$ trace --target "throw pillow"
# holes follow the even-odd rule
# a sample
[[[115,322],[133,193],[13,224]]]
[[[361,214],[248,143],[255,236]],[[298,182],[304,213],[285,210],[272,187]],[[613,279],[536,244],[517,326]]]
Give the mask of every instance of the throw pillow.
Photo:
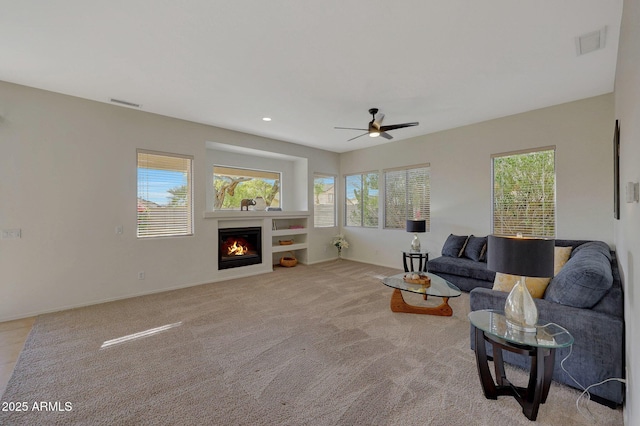
[[[442,250],[442,255],[450,257],[460,257],[464,251],[464,249],[468,239],[468,236],[459,236],[450,234],[445,243]]]
[[[613,282],[611,263],[608,257],[609,253],[604,253],[597,247],[585,247],[571,257],[564,268],[552,280],[544,297],[548,300],[565,305],[580,308],[591,308],[597,304],[612,286]]]
[[[542,298],[550,282],[551,278],[530,277],[526,277],[525,283],[529,291],[533,298]],[[497,272],[494,282],[493,290],[508,292],[509,293],[519,278],[518,276]],[[562,268],[567,262],[570,256],[572,247],[554,247],[554,276],[558,274]]]
[[[565,247],[560,247],[556,246],[554,249],[554,276],[558,274],[564,265],[566,264],[570,257],[573,249],[571,246]]]
[[[547,287],[550,281],[550,278],[529,277],[524,277],[526,278],[525,282],[530,294],[534,298],[542,298]],[[515,285],[519,277],[518,276],[497,272],[494,282],[493,290],[496,290],[506,292],[510,292]]]
[[[470,235],[464,248],[463,256],[475,261],[481,261],[485,258],[487,243],[487,237],[477,237]]]

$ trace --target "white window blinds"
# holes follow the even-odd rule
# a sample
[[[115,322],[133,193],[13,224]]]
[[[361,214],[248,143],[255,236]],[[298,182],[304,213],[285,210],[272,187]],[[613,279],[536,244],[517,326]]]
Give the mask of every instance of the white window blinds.
[[[430,231],[430,168],[428,164],[423,165],[406,168],[389,170],[384,171],[385,187],[385,200],[384,204],[385,208],[385,228],[390,229],[405,229],[406,225],[406,220],[421,219],[426,221],[426,230]]]
[[[141,238],[192,235],[193,231],[192,184],[192,157],[144,151],[138,150],[137,155],[137,235]]]
[[[555,148],[544,148],[539,150],[520,153],[493,155],[493,233],[497,234],[514,235],[518,233],[529,236],[555,237]]]
[[[314,227],[336,227],[335,197],[335,177],[327,175],[314,174]]]

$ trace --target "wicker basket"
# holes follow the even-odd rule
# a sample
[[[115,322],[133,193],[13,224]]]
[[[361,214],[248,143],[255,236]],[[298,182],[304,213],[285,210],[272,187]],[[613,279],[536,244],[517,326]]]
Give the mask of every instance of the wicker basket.
[[[280,265],[286,267],[292,267],[296,266],[297,262],[298,262],[293,252],[290,251],[285,253],[285,257],[284,255],[280,260]],[[287,254],[291,254],[288,257]]]

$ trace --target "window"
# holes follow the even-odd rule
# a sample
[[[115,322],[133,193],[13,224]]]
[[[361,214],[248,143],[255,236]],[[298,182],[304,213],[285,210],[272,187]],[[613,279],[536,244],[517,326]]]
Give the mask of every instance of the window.
[[[139,238],[193,235],[192,181],[192,157],[173,154],[156,153],[147,151],[137,150],[137,235]]]
[[[406,229],[406,219],[424,219],[426,222],[426,230],[429,231],[430,227],[430,168],[428,164],[408,168],[388,170],[384,171],[385,188],[384,201],[385,210],[384,212],[385,228],[390,229]]]
[[[346,226],[370,227],[378,227],[378,173],[368,173],[362,174],[346,176],[345,183],[346,188],[345,207],[345,222]]]
[[[501,154],[492,156],[493,164],[493,233],[513,235],[520,233],[524,235],[555,237],[555,147],[547,148],[521,153]]]
[[[267,207],[281,207],[280,194],[280,188],[281,176],[279,172],[266,171],[220,166],[214,166],[213,171],[214,177],[213,181],[215,192],[214,210],[228,209],[239,210],[241,206],[241,200],[246,199],[254,199],[261,196],[265,201]]]
[[[314,174],[314,227],[335,227],[336,225],[335,203],[334,199],[335,195],[335,177],[327,175]]]

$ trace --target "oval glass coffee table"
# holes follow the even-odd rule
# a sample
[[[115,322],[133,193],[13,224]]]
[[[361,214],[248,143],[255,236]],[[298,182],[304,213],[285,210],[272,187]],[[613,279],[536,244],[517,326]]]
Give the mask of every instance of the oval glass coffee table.
[[[447,316],[451,316],[453,311],[447,302],[449,298],[460,296],[461,292],[455,285],[434,274],[428,273],[422,273],[422,275],[427,275],[431,280],[430,285],[414,284],[406,282],[403,279],[405,274],[403,273],[383,278],[382,282],[389,287],[395,288],[391,298],[390,307],[393,312],[398,312]],[[402,295],[402,291],[405,291],[424,295],[425,300],[428,296],[441,297],[444,301],[438,306],[432,307],[411,305],[406,303]]]
[[[468,317],[475,332],[475,350],[478,372],[484,394],[487,399],[496,399],[500,395],[513,396],[521,406],[523,412],[528,419],[535,420],[537,416],[540,404],[546,402],[552,378],[555,361],[555,350],[559,348],[568,347],[573,344],[574,338],[566,329],[556,324],[536,325],[536,332],[525,332],[516,330],[508,326],[503,312],[491,310],[470,311]],[[502,350],[524,355],[531,357],[528,387],[516,387],[506,378]],[[485,341],[492,345],[495,374],[495,383],[490,371]]]

